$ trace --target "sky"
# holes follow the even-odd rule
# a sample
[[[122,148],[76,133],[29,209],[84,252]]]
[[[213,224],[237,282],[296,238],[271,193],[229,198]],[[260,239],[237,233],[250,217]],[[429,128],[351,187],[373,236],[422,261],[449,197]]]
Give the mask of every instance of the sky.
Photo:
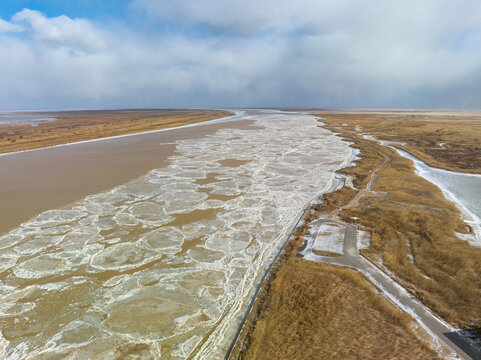
[[[6,0],[0,2],[0,109],[127,108],[346,107],[481,109],[481,1],[476,0],[238,0]]]

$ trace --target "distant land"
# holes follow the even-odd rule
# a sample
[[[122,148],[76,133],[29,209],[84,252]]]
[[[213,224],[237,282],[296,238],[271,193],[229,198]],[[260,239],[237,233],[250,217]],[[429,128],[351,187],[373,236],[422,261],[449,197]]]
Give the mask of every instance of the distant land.
[[[24,150],[93,139],[148,131],[180,126],[219,118],[233,115],[232,112],[220,110],[184,110],[164,109],[160,110],[150,109],[121,109],[119,110],[88,110],[41,112],[32,111],[26,112],[19,111],[3,113],[0,110],[0,153]]]

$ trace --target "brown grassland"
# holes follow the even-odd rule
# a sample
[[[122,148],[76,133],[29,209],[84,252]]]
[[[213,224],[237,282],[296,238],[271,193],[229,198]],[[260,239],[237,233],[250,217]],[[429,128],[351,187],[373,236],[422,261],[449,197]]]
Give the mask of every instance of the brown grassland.
[[[401,142],[406,144],[398,147],[407,151],[431,166],[460,172],[481,173],[481,112],[427,112],[419,111],[417,112],[393,112],[389,113],[381,112],[323,112],[322,116],[328,118],[327,122],[331,124],[337,121],[353,126],[359,125],[363,132],[373,135],[378,139]]]
[[[373,289],[364,276],[353,270],[332,265],[306,261],[296,256],[298,250],[302,243],[307,226],[298,228],[264,282],[230,358],[235,359],[380,359],[388,358],[405,359],[435,359],[436,355],[423,340],[419,339],[412,329],[412,318],[398,309]],[[306,217],[307,221],[314,219],[314,210],[312,207]]]
[[[363,138],[359,133],[368,133],[384,140],[406,142],[402,148],[432,166],[452,170],[481,173],[481,162],[478,141],[481,136],[481,117],[477,114],[431,114],[425,113],[395,114],[393,118],[379,112],[331,112],[322,112],[324,126],[350,141],[361,150],[361,158],[355,165],[339,172],[352,176],[355,189],[347,187],[323,196],[323,203],[313,206],[304,219],[305,224],[318,217],[333,214],[371,233],[371,247],[360,252],[380,268],[387,268],[398,282],[441,317],[459,328],[479,328],[481,315],[481,250],[456,237],[455,232],[470,233],[471,229],[464,223],[456,206],[445,198],[438,188],[415,174],[413,164],[393,150]],[[427,346],[415,339],[410,327],[411,319],[377,294],[373,294],[362,275],[346,269],[306,261],[296,257],[306,229],[305,225],[296,230],[293,238],[286,245],[283,253],[271,270],[248,317],[231,357],[235,359],[269,359],[268,352],[274,352],[272,358],[382,358],[382,351],[390,351],[390,358],[418,358],[433,356]],[[385,337],[396,329],[396,336]],[[353,339],[358,346],[351,347]],[[375,342],[380,342],[381,347],[377,348]],[[342,348],[352,352],[342,353]]]
[[[41,122],[36,126],[26,124],[20,125],[0,125],[0,153],[5,153],[93,139],[155,130],[206,121],[233,115],[231,112],[219,110],[107,110],[103,111],[73,111],[47,112],[37,113],[43,117],[53,117],[58,120]]]
[[[419,131],[420,140],[416,139],[415,130],[427,126],[436,134],[440,128],[452,128],[453,123],[458,127],[452,138],[447,135],[442,136],[446,147],[444,156],[437,156],[431,163],[437,162],[439,167],[453,169],[452,159],[462,157],[468,164],[478,164],[479,152],[473,150],[476,146],[478,133],[481,128],[481,118],[473,120],[463,118],[451,120],[444,118],[439,125],[429,116],[406,117],[408,123],[399,125],[400,118],[381,118],[370,115],[329,115],[324,121],[330,129],[341,134],[360,148],[362,157],[358,166],[347,168],[341,172],[354,176],[354,187],[364,189],[373,170],[377,169],[371,192],[365,192],[359,200],[343,207],[353,196],[353,190],[346,188],[326,197],[326,203],[321,207],[326,211],[341,207],[340,215],[344,220],[359,225],[361,229],[371,231],[371,247],[361,253],[380,267],[384,266],[396,275],[398,282],[444,319],[459,328],[476,327],[481,319],[481,250],[456,237],[455,232],[468,233],[472,230],[462,221],[459,210],[448,200],[436,186],[416,175],[411,161],[400,156],[393,150],[357,135],[356,126],[364,132],[399,134],[388,137],[394,141],[406,141],[405,150],[417,156],[417,152],[424,154],[425,160],[433,156],[429,149],[417,147],[413,150],[409,147],[410,143],[417,144],[430,141],[427,132]],[[471,169],[471,165],[459,163],[455,166]],[[458,156],[449,154],[452,148]],[[377,120],[379,128],[373,130]],[[336,126],[341,123],[349,126]],[[481,170],[480,163],[476,169]],[[461,133],[464,140],[460,141]]]

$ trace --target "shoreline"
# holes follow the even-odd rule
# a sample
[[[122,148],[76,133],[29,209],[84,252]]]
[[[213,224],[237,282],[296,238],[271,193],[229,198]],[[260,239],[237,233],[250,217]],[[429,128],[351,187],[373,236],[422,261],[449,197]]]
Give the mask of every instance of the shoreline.
[[[473,229],[474,235],[477,242],[476,246],[481,246],[481,219],[463,204],[458,197],[446,188],[445,184],[439,181],[437,181],[424,174],[419,164],[420,163],[432,169],[432,167],[404,150],[393,147],[389,146],[394,149],[402,156],[412,161],[416,170],[416,174],[440,188],[446,199],[453,202],[460,211],[464,219]],[[481,175],[470,173],[463,173],[447,170],[436,168],[433,169],[443,172],[447,172],[458,175],[469,176],[481,179]]]
[[[248,319],[257,302],[260,298],[259,295],[268,279],[272,275],[271,271],[276,270],[275,266],[282,266],[282,264],[278,264],[279,259],[285,252],[286,247],[293,236],[294,232],[298,229],[305,217],[311,207],[320,201],[323,195],[331,193],[345,186],[345,180],[343,174],[339,173],[340,170],[353,165],[358,155],[356,148],[352,147],[353,142],[342,140],[349,144],[350,149],[350,153],[339,166],[331,174],[329,182],[310,200],[296,216],[288,228],[288,235],[284,240],[279,250],[266,269],[260,281],[253,289],[254,292],[245,311],[241,322],[228,349],[224,358],[226,360],[230,359],[237,346],[238,341],[241,339],[242,332],[249,323]],[[334,136],[337,133],[332,132]]]
[[[363,132],[374,136],[381,141],[405,143],[409,146],[398,146],[432,167],[455,172],[481,174],[481,163],[479,157],[472,156],[477,153],[478,143],[476,139],[481,136],[481,113],[469,115],[463,112],[443,113],[424,113],[414,110],[404,113],[394,118],[390,116],[388,112],[380,112],[376,115],[369,112],[361,112],[345,111],[339,112],[333,111],[329,112],[313,111],[313,113],[323,116],[329,115],[331,125],[348,126],[355,124],[363,127]],[[400,128],[399,122],[403,124]]]
[[[472,245],[481,247],[481,218],[477,215],[464,204],[461,199],[446,187],[446,184],[430,175],[426,170],[422,169],[422,167],[427,167],[430,171],[444,173],[453,176],[465,177],[478,179],[481,184],[481,174],[475,173],[470,173],[450,170],[430,165],[421,159],[412,154],[406,147],[404,143],[381,140],[373,136],[363,134],[362,136],[367,140],[379,142],[378,143],[383,146],[388,147],[394,150],[401,156],[413,162],[416,174],[439,188],[446,199],[454,203],[461,213],[464,221],[470,225],[473,228],[475,244],[468,240]]]
[[[321,197],[325,194],[335,191],[343,186],[345,180],[339,172],[342,169],[351,165],[357,158],[358,153],[356,148],[352,147],[353,143],[348,141],[342,140],[349,148],[340,164],[332,171],[326,184],[307,202],[303,206],[290,222],[288,227],[283,231],[282,242],[276,246],[275,255],[265,268],[257,274],[256,278],[260,277],[260,281],[249,290],[249,295],[243,299],[248,299],[246,311],[237,310],[238,317],[242,317],[242,321],[236,328],[234,336],[223,359],[227,360],[234,349],[237,341],[256,302],[266,280],[271,272],[271,270],[275,265],[284,252],[285,247],[311,207],[318,202]],[[193,359],[204,358],[201,356],[207,356],[206,347],[217,345],[215,343],[204,342],[193,351],[186,359]],[[329,130],[332,136],[336,136],[335,133]],[[301,115],[313,116],[307,113]],[[278,110],[273,110],[276,112],[282,112]],[[284,112],[290,115],[290,112]]]
[[[255,336],[261,336],[263,330],[266,326],[277,326],[275,321],[280,321],[276,312],[281,310],[276,310],[271,308],[273,302],[277,303],[281,300],[270,300],[272,297],[279,296],[279,290],[275,288],[271,288],[273,282],[275,283],[278,274],[288,263],[290,258],[295,258],[298,249],[303,246],[299,242],[306,230],[301,224],[293,233],[296,235],[291,242],[287,241],[284,246],[283,250],[275,260],[277,263],[271,267],[269,273],[265,278],[265,280],[257,294],[252,307],[246,315],[247,320],[239,331],[240,335],[234,340],[234,344],[230,352],[226,357],[226,359],[242,358],[250,348],[254,346],[250,341],[261,341]],[[351,198],[350,192],[346,190],[344,195],[340,194],[334,194],[328,197],[322,206],[314,210],[324,213],[329,214],[336,210],[344,208],[343,197]],[[359,136],[353,131],[335,131],[340,129],[333,128],[330,123],[322,121],[326,128],[347,141],[358,145],[358,139],[361,140],[362,149],[372,147],[366,143],[362,143],[363,136]],[[363,189],[368,179],[364,176],[367,169],[365,165],[360,167],[362,169],[340,172],[340,176],[352,176],[356,177],[359,174],[358,182],[360,186],[356,186],[353,190],[360,191],[355,188]],[[421,304],[427,308],[437,318],[444,324],[446,324],[448,329],[454,329],[448,320],[438,315],[438,313],[422,300],[409,293],[412,296]],[[412,171],[417,175],[434,186],[440,186],[418,173],[418,171]],[[266,324],[267,315],[266,310],[270,313],[274,312],[275,315],[270,315],[273,322],[271,325]],[[394,305],[404,313],[409,314],[408,312],[397,304]],[[374,266],[378,267],[377,263],[373,263],[371,259],[364,254],[363,255]],[[255,333],[258,320],[260,318],[260,330]],[[372,148],[372,152],[382,159],[381,153],[376,153],[375,148]],[[441,192],[445,200],[453,201],[446,196],[444,191]],[[390,299],[384,296],[385,301],[393,304],[392,299]],[[387,163],[380,161],[378,165],[382,168]],[[375,156],[368,152],[368,158]],[[404,284],[396,284],[404,289]],[[282,336],[276,338],[271,337],[280,341]],[[365,154],[361,154],[361,159],[365,157]],[[416,170],[415,163],[412,170]],[[403,158],[402,154],[396,153],[401,157]],[[454,174],[460,172],[450,171]],[[347,186],[342,186],[343,190]],[[355,220],[354,224],[358,223]]]
[[[61,208],[92,194],[108,190],[144,175],[153,169],[164,167],[169,161],[168,157],[175,153],[175,142],[180,139],[201,138],[222,128],[249,128],[252,121],[228,117],[214,120],[214,124],[203,122],[194,127],[161,129],[152,133],[129,134],[113,139],[97,139],[88,142],[63,144],[53,147],[0,155],[0,197],[2,201],[0,205],[0,234],[5,234],[31,218],[49,209]]]
[[[187,242],[182,245],[182,265],[177,278],[171,278],[188,290],[186,274],[192,273],[192,287],[204,282],[208,289],[213,288],[213,292],[205,293],[217,304],[205,312],[208,317],[202,320],[207,326],[221,314],[220,322],[213,323],[214,332],[208,331],[205,337],[202,323],[198,329],[202,343],[193,354],[193,358],[200,358],[211,351],[223,356],[249,301],[248,295],[252,296],[253,285],[260,281],[266,268],[282,247],[282,242],[291,230],[293,219],[299,215],[304,206],[323,191],[337,185],[337,180],[332,186],[333,172],[350,161],[354,152],[344,141],[319,127],[315,119],[309,116],[296,117],[267,114],[264,124],[261,119],[232,122],[176,131],[181,141],[176,155],[172,158],[168,169],[153,172],[150,176],[121,188],[112,199],[108,193],[85,200],[73,207],[72,223],[72,229],[83,229],[93,221],[93,232],[98,231],[110,218],[117,232],[103,232],[91,244],[100,245],[116,243],[121,239],[133,244],[107,246],[99,253],[107,255],[116,249],[137,248],[148,244],[140,240],[149,227],[159,226],[154,220],[145,217],[143,204],[157,203],[169,216],[184,212],[193,213],[190,220],[181,214],[181,221],[198,223],[204,227],[204,223],[191,208],[192,203],[179,203],[178,208],[172,206],[176,200],[170,195],[174,189],[176,194],[190,188],[186,183],[192,183],[198,193],[203,196],[205,185],[209,184],[217,169],[225,168],[216,180],[229,180],[229,173],[233,176],[234,185],[226,184],[234,190],[223,190],[226,181],[213,185],[213,195],[219,189],[226,193],[238,193],[235,189],[246,191],[246,196],[229,203],[212,227],[204,234],[200,243],[189,239],[196,236],[195,227],[185,229]],[[109,152],[120,149],[124,153],[131,153],[130,148],[125,147],[127,140],[132,145],[144,147],[146,138],[150,138],[154,148],[158,148],[159,138],[171,142],[175,133],[165,132],[162,136],[158,134],[87,145],[33,153],[37,157],[47,157],[54,153],[70,160],[69,164],[73,163],[69,155],[72,151],[76,156],[79,150],[87,150],[92,160],[98,157],[91,157],[93,151],[108,148]],[[38,226],[34,236],[42,241],[43,232],[50,232],[51,222],[60,223],[63,219],[63,214],[49,213],[25,227],[26,232],[17,233],[23,237],[29,234],[28,230]],[[158,262],[147,268],[139,267],[139,278],[147,276],[150,285],[150,274],[161,279],[158,286],[154,282],[152,289],[164,288],[162,278],[170,278],[171,272],[163,273],[164,264]],[[95,253],[94,259],[104,259],[101,263],[112,263],[112,267],[98,266],[100,260],[93,262],[94,269],[114,269],[118,267],[112,259]],[[223,224],[228,224],[233,239],[232,244],[225,244],[221,232],[214,236],[219,229],[224,229]],[[281,183],[269,183],[265,181],[277,176],[293,179],[295,186],[286,186]],[[252,219],[258,219],[246,229],[253,235],[244,241],[233,236],[246,230],[243,220],[249,224]],[[177,349],[187,356],[199,338],[197,336]],[[209,129],[220,128],[225,129],[214,136],[207,135],[204,140],[199,133],[201,128]],[[103,326],[123,323],[123,311],[121,315],[115,312]],[[228,261],[212,264],[210,256],[225,251]],[[216,208],[223,204],[212,201],[194,205],[198,209]],[[200,268],[208,274],[216,274],[214,279],[198,277],[195,268]],[[171,252],[171,258],[162,258],[177,269],[177,253]],[[129,219],[138,219],[136,230],[128,226],[135,221],[119,217],[118,213],[129,214]],[[226,295],[227,311],[221,311],[225,303],[217,301],[223,290]],[[20,277],[32,274],[21,271],[29,266],[30,262],[25,265],[18,265]],[[164,335],[159,332],[159,340],[171,344],[170,335],[164,339]],[[193,335],[176,326],[169,331]],[[200,250],[191,254],[185,250],[198,245]],[[291,132],[293,123],[306,131]],[[178,315],[165,313],[165,317],[174,321]],[[125,315],[135,320],[135,312],[126,311]],[[240,245],[247,249],[244,255],[236,250]],[[145,290],[145,286],[133,278],[135,285]],[[198,322],[193,312],[188,321]],[[185,132],[196,134],[192,138],[185,135],[179,135]],[[25,154],[20,159],[32,158],[31,154]],[[157,292],[151,301],[159,302]],[[153,317],[160,319],[164,316],[161,312]],[[184,196],[191,196],[192,191],[186,190]],[[304,133],[313,134],[312,138],[304,137]],[[220,275],[226,265],[225,278]],[[211,215],[207,214],[205,220],[208,224]],[[206,304],[202,301],[198,303],[202,309]],[[205,264],[195,265],[205,258]],[[240,154],[240,161],[232,162]],[[217,283],[217,276],[225,280]],[[244,163],[246,159],[253,159],[252,162]],[[289,151],[292,145],[297,151]],[[85,271],[80,267],[78,275]],[[77,214],[86,218],[77,219]],[[206,337],[212,338],[204,344]],[[118,145],[112,149],[112,142]],[[299,178],[299,172],[306,175]],[[203,249],[209,253],[199,253]],[[114,207],[106,208],[110,203]],[[171,226],[180,226],[181,222]],[[100,288],[102,284],[94,284]],[[166,353],[171,351],[166,347]]]
[[[454,205],[455,208],[459,211],[460,219],[470,226],[472,231],[471,233],[455,232],[456,238],[464,242],[475,250],[481,246],[481,219],[464,205],[456,195],[450,191],[448,187],[449,181],[444,182],[442,177],[438,178],[429,172],[445,174],[467,178],[476,178],[481,180],[481,174],[477,173],[469,173],[433,166],[421,159],[413,155],[399,142],[383,140],[360,133],[356,126],[356,131],[343,131],[338,126],[332,130],[341,136],[351,139],[357,139],[356,142],[364,140],[371,141],[383,147],[394,150],[398,156],[411,162],[414,174],[438,189],[442,195],[443,200]],[[470,327],[466,325],[461,326],[457,325],[453,327],[453,322],[442,316],[433,308],[419,297],[409,291],[410,295],[429,310],[429,312],[449,328],[456,329],[455,333],[462,333],[463,339],[479,351],[481,350],[479,344],[475,344],[474,340],[466,334]],[[388,275],[391,274],[382,263],[379,264],[364,253],[360,254],[376,267]],[[400,279],[394,274],[396,284],[403,288],[407,285],[414,285],[404,281],[404,284],[396,279]]]
[[[164,128],[153,130],[144,131],[111,136],[71,142],[53,145],[10,152],[0,153],[0,157],[18,154],[35,151],[68,146],[109,140],[122,138],[132,136],[151,134],[173,130],[177,130],[192,127],[204,125],[231,121],[235,121],[235,118],[243,115],[246,111],[228,110],[235,113],[235,115],[228,116],[210,120],[203,121],[195,123],[171,127]]]

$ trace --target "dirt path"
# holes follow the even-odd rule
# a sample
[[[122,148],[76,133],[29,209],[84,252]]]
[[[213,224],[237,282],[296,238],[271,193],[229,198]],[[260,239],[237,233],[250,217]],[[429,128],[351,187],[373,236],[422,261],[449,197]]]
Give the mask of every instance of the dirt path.
[[[415,318],[419,325],[426,330],[437,343],[436,345],[452,350],[457,356],[463,359],[481,359],[481,353],[471,346],[471,344],[454,329],[438,318],[404,289],[387,274],[360,255],[357,246],[357,227],[351,224],[336,220],[339,225],[345,227],[345,232],[343,248],[343,255],[340,257],[334,257],[318,256],[308,249],[304,250],[306,260],[329,263],[336,265],[352,267],[360,271],[372,281],[376,287],[380,289],[384,295],[392,302]],[[325,222],[331,222],[334,220],[326,218]]]

